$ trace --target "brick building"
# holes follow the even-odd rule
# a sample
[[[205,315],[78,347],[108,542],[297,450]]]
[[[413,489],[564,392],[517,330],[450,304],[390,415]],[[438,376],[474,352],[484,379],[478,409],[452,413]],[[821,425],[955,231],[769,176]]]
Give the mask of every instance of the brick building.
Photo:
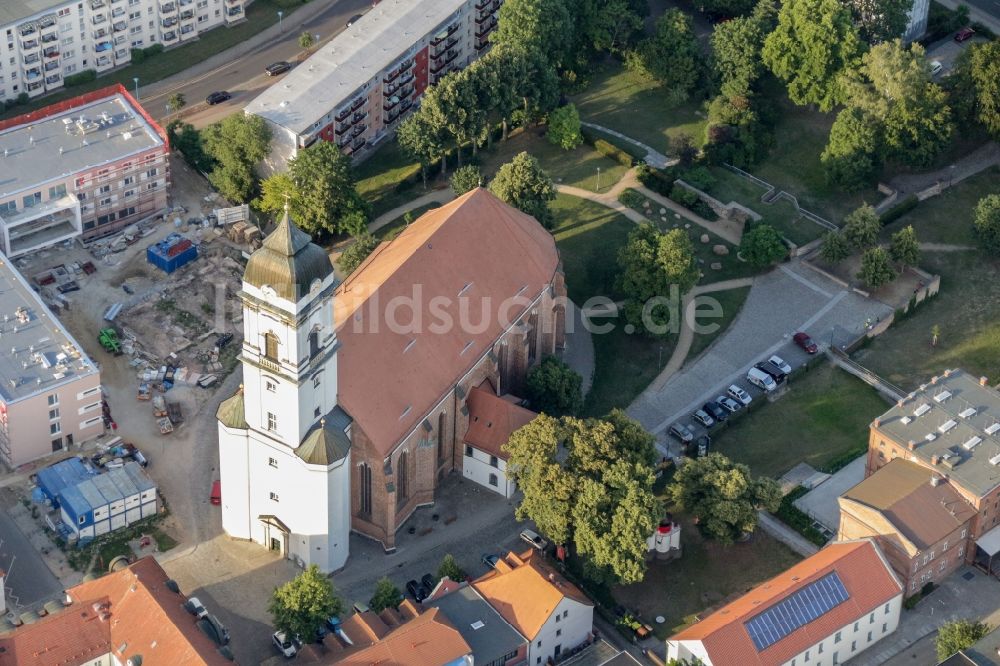
[[[0,250],[10,258],[80,237],[85,241],[116,233],[126,226],[166,210],[169,181],[169,143],[166,133],[139,105],[122,85],[114,85],[0,122]]]
[[[395,240],[381,244],[351,276],[337,287],[329,258],[286,218],[251,258],[245,272],[242,296],[244,305],[243,389],[218,408],[224,527],[231,536],[253,540],[328,571],[340,568],[347,559],[347,530],[363,533],[393,550],[397,531],[417,507],[433,504],[438,487],[449,472],[463,470],[464,439],[471,426],[468,399],[473,389],[490,390],[497,396],[520,393],[528,369],[564,345],[565,284],[554,239],[539,223],[479,188],[413,222]]]

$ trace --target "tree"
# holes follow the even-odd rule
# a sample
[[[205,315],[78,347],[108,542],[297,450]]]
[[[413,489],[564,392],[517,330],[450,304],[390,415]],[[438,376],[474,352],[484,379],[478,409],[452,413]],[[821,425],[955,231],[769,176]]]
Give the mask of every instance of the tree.
[[[755,5],[755,0],[699,0],[695,5],[699,10],[713,17],[719,17],[730,18],[730,20],[735,20],[752,11]],[[721,25],[721,22],[715,25]]]
[[[870,289],[877,289],[891,282],[898,276],[892,265],[889,253],[882,247],[871,247],[862,254],[861,261],[861,266],[857,275]]]
[[[740,17],[715,25],[711,38],[711,45],[715,70],[719,77],[723,94],[728,96],[739,95],[746,95],[760,76],[763,68],[760,53],[763,44],[764,34],[758,22],[750,17]]]
[[[788,254],[788,249],[778,232],[771,226],[767,224],[757,224],[750,231],[745,233],[742,237],[739,250],[740,256],[753,266],[757,268],[764,268],[780,261]]]
[[[371,610],[378,613],[388,608],[396,608],[403,602],[403,596],[399,588],[387,577],[382,577],[377,581],[375,591],[368,604]]]
[[[851,252],[851,244],[843,233],[839,231],[830,231],[824,236],[820,252],[820,256],[826,261],[830,263],[839,263],[848,257]]]
[[[569,150],[579,147],[583,142],[579,113],[574,105],[571,103],[553,110],[549,115],[548,127],[546,135],[550,143],[560,147],[565,150]]]
[[[889,253],[893,261],[904,266],[914,266],[918,264],[920,256],[920,249],[915,230],[911,225],[908,226],[894,233],[891,238],[891,242]]]
[[[450,179],[450,185],[456,196],[460,196],[482,185],[482,175],[478,166],[472,165],[468,165],[455,170]]]
[[[691,17],[680,9],[670,8],[657,20],[654,34],[626,55],[626,66],[633,72],[643,77],[655,79],[673,91],[680,97],[687,97],[698,84],[702,74],[702,57],[697,40],[693,30]]]
[[[307,31],[303,31],[298,38],[298,45],[303,49],[309,51],[315,44],[315,38],[311,33]]]
[[[476,70],[465,69],[448,74],[435,85],[429,88],[421,102],[422,108],[444,122],[438,122],[454,140],[457,149],[456,154],[459,167],[462,159],[461,147],[470,143],[475,156],[478,145],[484,140],[488,131],[488,123],[486,107],[481,101],[478,89],[478,81],[475,77]]]
[[[975,210],[973,224],[980,244],[985,251],[993,255],[1000,255],[1000,194],[990,194],[979,201]]]
[[[175,92],[169,97],[167,104],[170,113],[176,113],[186,105],[186,99],[183,93],[179,92]]]
[[[318,630],[329,617],[342,614],[343,602],[336,593],[329,579],[321,573],[314,563],[290,581],[275,589],[269,605],[274,627],[290,636],[296,636],[305,642],[312,642],[315,638]]]
[[[437,571],[437,575],[439,579],[447,577],[454,582],[461,582],[465,580],[466,574],[458,564],[454,556],[450,554],[446,554],[442,560]]]
[[[724,455],[714,452],[704,457],[690,460],[678,470],[667,490],[668,499],[695,517],[700,531],[705,535],[728,545],[746,534],[753,532],[757,526],[759,510],[776,511],[782,499],[781,487],[775,480],[764,477],[753,478],[747,465],[733,462]]]
[[[989,42],[978,42],[971,45],[967,52],[969,74],[974,86],[974,107],[976,118],[995,139],[1000,139],[1000,41],[994,40]]]
[[[602,419],[578,419],[566,417],[559,421],[544,414],[517,431],[505,447],[509,455],[508,469],[525,495],[516,513],[519,519],[532,518],[542,532],[561,545],[572,540],[578,554],[585,556],[585,566],[591,577],[626,584],[641,580],[645,572],[646,539],[654,532],[663,508],[652,490],[654,479],[653,467],[656,457],[653,437],[618,409]],[[537,482],[543,471],[558,483],[550,488]],[[568,453],[563,464],[556,460],[560,441],[564,443]],[[558,535],[547,531],[543,525],[555,524],[559,531]]]
[[[678,166],[685,168],[690,167],[698,157],[699,150],[694,141],[693,137],[686,133],[680,133],[670,137],[668,143],[668,148],[670,153],[678,158]]]
[[[815,104],[823,111],[829,111],[844,99],[839,77],[842,72],[856,66],[861,53],[861,44],[849,10],[840,0],[788,0],[782,4],[776,29],[765,38],[762,54],[764,63],[776,76],[787,84],[789,98],[798,105]]]
[[[570,51],[575,39],[573,16],[566,0],[507,0],[500,8],[497,27],[490,37],[492,43],[516,46],[527,51],[533,51],[543,55],[556,67],[566,65],[573,59]]]
[[[258,187],[257,165],[267,156],[272,134],[262,117],[248,114],[232,114],[223,120],[204,129],[202,135],[205,152],[216,161],[217,165],[209,175],[209,180],[222,196],[234,203],[246,203],[252,199]]]
[[[552,214],[548,207],[548,202],[556,198],[556,189],[551,179],[541,168],[536,158],[523,151],[510,161],[500,167],[489,186],[490,191],[506,203],[533,217],[546,228],[551,228],[553,221]]]
[[[961,650],[969,648],[993,630],[987,623],[966,619],[959,619],[943,623],[939,628],[935,643],[938,660],[942,662]]]
[[[642,223],[629,233],[627,243],[618,251],[618,263],[620,271],[617,282],[619,290],[626,298],[623,314],[626,321],[637,331],[652,335],[666,336],[679,323],[671,319],[679,314],[661,306],[655,306],[655,298],[668,298],[671,294],[671,286],[675,284],[679,294],[685,294],[696,284],[700,274],[694,254],[694,247],[689,235],[682,229],[673,229],[663,234],[650,224]]]
[[[559,358],[550,355],[545,357],[540,364],[531,369],[527,375],[526,386],[527,395],[533,410],[554,416],[573,415],[580,411],[583,405],[583,399],[581,389],[582,377]]]
[[[356,236],[354,242],[344,250],[337,261],[337,264],[345,277],[348,276],[356,270],[379,244],[379,240],[374,236],[370,234],[364,234]]]
[[[440,159],[442,175],[446,173],[447,164],[446,159],[447,150],[443,136],[443,128],[422,108],[402,121],[397,129],[396,135],[400,146],[404,152],[420,163],[424,187],[427,187],[427,167],[432,163]]]
[[[898,38],[905,32],[909,19],[909,12],[913,5],[912,0],[849,0],[849,4],[863,39],[872,45]]]
[[[205,152],[202,134],[189,123],[184,123],[177,119],[173,119],[166,127],[172,149],[179,151],[183,156],[185,161],[193,168],[203,173],[208,173],[215,167],[215,160]]]
[[[642,11],[644,15],[648,10],[644,3],[627,0],[580,0],[576,9],[578,38],[584,42],[586,46],[597,51],[618,52],[631,41],[632,37],[643,29]]]
[[[839,186],[847,191],[855,191],[871,184],[881,165],[880,149],[881,139],[877,123],[859,108],[849,107],[840,112],[831,129],[829,141],[820,158],[828,182]]]
[[[764,121],[758,108],[755,108],[755,96],[751,93],[743,95],[720,95],[714,98],[709,105],[705,141],[704,152],[708,161],[714,164],[721,164],[725,163],[740,167],[749,167],[762,157],[772,141],[769,123]]]
[[[843,232],[845,237],[854,248],[861,250],[873,247],[877,243],[879,234],[881,230],[881,220],[872,206],[866,204],[853,211],[844,218]]]

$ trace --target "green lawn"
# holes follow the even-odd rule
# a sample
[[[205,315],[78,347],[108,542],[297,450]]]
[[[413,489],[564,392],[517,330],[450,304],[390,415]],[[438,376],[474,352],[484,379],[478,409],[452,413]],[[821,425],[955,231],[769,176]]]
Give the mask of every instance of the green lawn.
[[[748,542],[725,546],[704,538],[687,516],[681,515],[683,555],[677,560],[651,563],[642,583],[612,589],[613,596],[626,608],[637,611],[644,620],[652,625],[658,638],[663,640],[693,622],[696,614],[702,617],[732,598],[743,594],[798,562],[801,558],[787,547],[758,528]],[[652,621],[657,616],[663,616],[666,622],[658,625]]]
[[[777,478],[800,462],[806,462],[816,468],[822,468],[853,448],[865,448],[870,421],[887,410],[887,404],[874,389],[838,368],[824,363],[792,381],[786,394],[773,403],[763,404],[718,433],[713,442],[713,449],[749,466],[755,474]],[[761,396],[754,401],[765,400]]]
[[[720,336],[736,318],[749,294],[750,287],[741,287],[739,288],[705,294],[698,297],[698,303],[703,303],[708,299],[713,299],[718,303],[722,313],[721,317],[717,319],[705,319],[704,324],[712,323],[718,325],[718,329],[711,333],[695,333],[691,347],[684,363],[692,362],[700,353],[711,345],[714,340]],[[700,306],[699,310],[706,308],[708,306]]]
[[[521,152],[527,152],[537,158],[541,166],[557,184],[567,185],[594,191],[607,191],[624,176],[628,168],[600,154],[586,143],[575,149],[568,151],[552,144],[544,137],[544,128],[534,128],[516,133],[505,142],[495,142],[491,151],[480,150],[481,170],[488,181],[500,167]],[[600,168],[600,190],[598,190],[597,172]]]
[[[668,138],[683,133],[691,135],[699,146],[704,139],[705,115],[697,101],[678,102],[673,99],[668,89],[652,81],[640,81],[625,71],[622,65],[616,62],[606,65],[594,75],[592,82],[585,90],[572,98],[580,112],[582,119],[616,130],[630,137],[645,143],[661,153],[668,153]]]
[[[372,205],[372,219],[412,200],[425,192],[422,183],[418,180],[401,186],[405,179],[419,179],[420,165],[405,154],[394,139],[384,143],[369,157],[355,168],[358,193]],[[436,176],[439,172],[439,168],[433,167],[429,176]]]
[[[197,40],[151,57],[139,64],[134,64],[98,77],[95,81],[68,88],[64,91],[34,99],[29,104],[16,106],[0,114],[0,118],[15,116],[94,90],[120,82],[134,93],[134,77],[138,77],[142,96],[142,87],[169,77],[243,42],[272,25],[278,22],[277,11],[283,10],[285,23],[295,18],[293,12],[305,3],[300,0],[257,0],[246,7],[246,21],[232,27],[219,27],[208,32]],[[188,103],[193,104],[202,101],[188,99]]]
[[[1000,193],[1000,169],[978,174],[944,191],[941,195],[924,200],[916,208],[889,225],[883,230],[883,239],[887,241],[892,234],[908,225],[913,226],[920,241],[962,245],[976,245],[976,239],[972,222],[974,209],[979,200],[989,194]]]

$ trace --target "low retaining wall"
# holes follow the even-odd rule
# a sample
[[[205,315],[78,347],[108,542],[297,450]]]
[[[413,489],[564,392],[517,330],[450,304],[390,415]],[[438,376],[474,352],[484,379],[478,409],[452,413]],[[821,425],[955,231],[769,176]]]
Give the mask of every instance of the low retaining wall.
[[[751,209],[747,208],[736,202],[730,202],[726,204],[679,178],[673,182],[677,185],[694,193],[714,211],[720,218],[728,220],[736,219],[741,222],[745,222],[748,218],[754,221],[762,220],[762,216]]]

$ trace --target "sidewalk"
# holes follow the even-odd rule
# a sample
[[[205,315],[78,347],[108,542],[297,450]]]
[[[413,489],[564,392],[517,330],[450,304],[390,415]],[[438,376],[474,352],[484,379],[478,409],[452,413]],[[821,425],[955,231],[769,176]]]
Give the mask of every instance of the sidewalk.
[[[758,511],[759,527],[804,557],[808,557],[818,552],[819,548],[785,525],[771,514],[764,511]]]
[[[898,191],[899,195],[893,203],[897,203],[910,194],[915,194],[940,183],[943,188],[950,187],[995,165],[1000,164],[1000,146],[997,142],[991,141],[981,146],[971,153],[958,160],[953,164],[938,170],[924,173],[899,175],[888,180],[888,184],[894,189]],[[885,208],[892,207],[881,204],[875,209],[880,212]]]

